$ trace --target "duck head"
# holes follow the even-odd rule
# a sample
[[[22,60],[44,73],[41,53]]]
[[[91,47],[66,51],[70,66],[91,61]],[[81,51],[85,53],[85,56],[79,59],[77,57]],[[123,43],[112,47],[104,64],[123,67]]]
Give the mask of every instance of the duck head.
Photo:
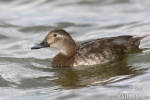
[[[72,38],[65,30],[59,29],[60,30],[56,30],[50,31],[43,41],[39,44],[38,44],[30,49],[38,49],[48,47],[50,47],[58,49],[60,52],[61,53],[65,55],[72,55],[77,51],[77,47],[76,44]]]

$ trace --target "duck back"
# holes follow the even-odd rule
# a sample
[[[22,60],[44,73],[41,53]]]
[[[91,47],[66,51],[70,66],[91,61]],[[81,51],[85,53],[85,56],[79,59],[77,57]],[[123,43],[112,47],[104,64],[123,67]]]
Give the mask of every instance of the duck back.
[[[90,65],[101,64],[106,63],[117,58],[122,58],[123,54],[124,54],[135,48],[138,48],[140,41],[143,38],[147,36],[140,37],[126,36],[120,36],[116,37],[102,38],[86,42],[80,45],[78,48],[77,54],[76,54],[74,66],[83,65]]]

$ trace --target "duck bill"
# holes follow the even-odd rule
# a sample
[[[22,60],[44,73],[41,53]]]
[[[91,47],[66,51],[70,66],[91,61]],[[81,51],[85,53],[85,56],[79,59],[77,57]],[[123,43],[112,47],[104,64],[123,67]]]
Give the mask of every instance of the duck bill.
[[[41,43],[36,45],[31,48],[33,50],[34,49],[38,49],[43,48],[50,47],[50,44],[47,43],[47,41],[42,41]]]

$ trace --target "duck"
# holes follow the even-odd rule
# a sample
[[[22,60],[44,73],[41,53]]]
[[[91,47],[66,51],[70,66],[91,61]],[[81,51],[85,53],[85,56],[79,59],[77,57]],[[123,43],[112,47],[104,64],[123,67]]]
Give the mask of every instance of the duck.
[[[82,66],[95,65],[99,65],[107,63],[116,59],[121,59],[124,54],[132,50],[133,49],[138,48],[141,40],[149,35],[146,35],[148,34],[139,37],[135,37],[131,35],[120,36],[112,37],[100,38],[82,43],[81,45],[77,46],[75,42],[68,32],[62,29],[57,29],[49,32],[42,42],[32,47],[31,49],[38,49],[48,47],[54,48],[59,50],[60,51],[52,60],[52,67],[73,67]]]

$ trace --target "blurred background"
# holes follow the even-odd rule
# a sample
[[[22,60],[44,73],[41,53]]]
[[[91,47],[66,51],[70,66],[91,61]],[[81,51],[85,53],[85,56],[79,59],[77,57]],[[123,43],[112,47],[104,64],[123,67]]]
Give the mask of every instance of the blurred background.
[[[0,91],[0,100],[78,100],[86,100],[84,99],[93,100],[118,100],[122,99],[131,100],[130,96],[134,98],[133,100],[150,100],[150,70],[149,72],[150,64],[150,54],[149,50],[143,48],[150,48],[150,37],[145,38],[141,43],[140,48],[144,50],[135,50],[125,56],[123,61],[119,65],[115,64],[109,64],[101,66],[96,66],[80,70],[70,69],[52,69],[50,60],[59,52],[57,50],[53,49],[29,50],[33,45],[40,42],[46,35],[50,31],[54,29],[65,29],[73,38],[77,44],[93,39],[105,37],[110,37],[114,36],[127,35],[141,36],[145,34],[150,34],[150,0],[0,0]]]

